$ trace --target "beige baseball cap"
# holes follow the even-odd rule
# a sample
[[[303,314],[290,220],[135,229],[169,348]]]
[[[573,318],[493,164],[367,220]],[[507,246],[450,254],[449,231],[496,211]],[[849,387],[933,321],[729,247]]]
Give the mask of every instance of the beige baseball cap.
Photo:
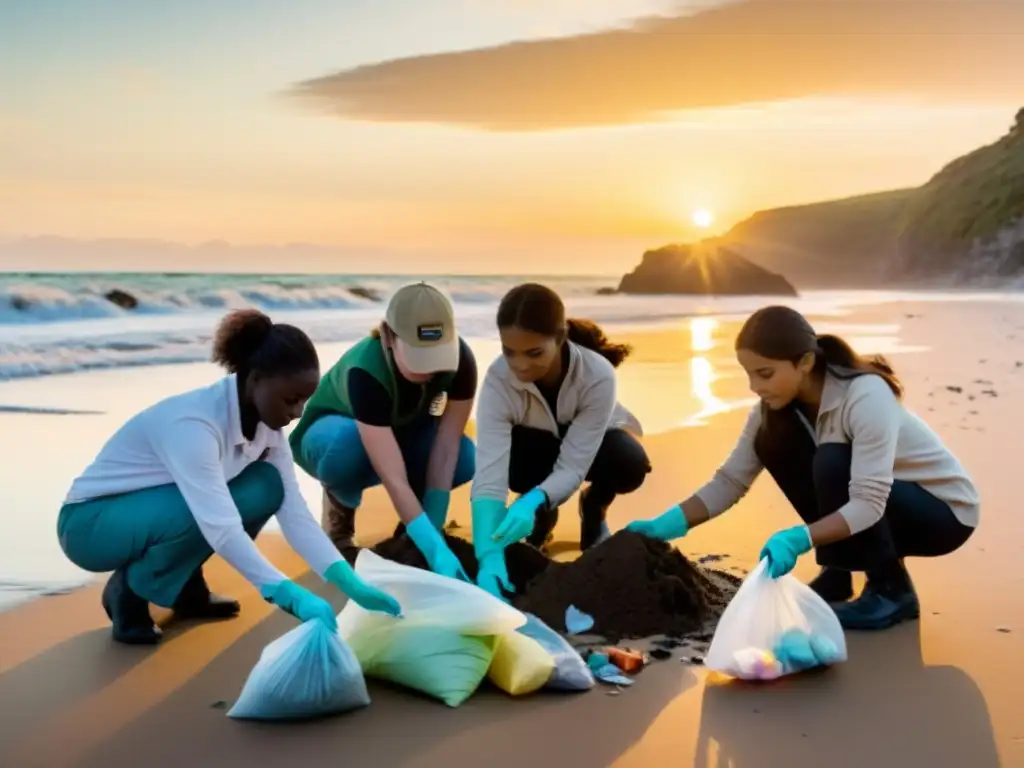
[[[403,358],[411,371],[420,374],[427,374],[445,371],[457,371],[459,364],[459,340],[456,330],[453,308],[447,297],[435,287],[423,282],[402,286],[392,296],[387,307],[385,320],[403,346]]]

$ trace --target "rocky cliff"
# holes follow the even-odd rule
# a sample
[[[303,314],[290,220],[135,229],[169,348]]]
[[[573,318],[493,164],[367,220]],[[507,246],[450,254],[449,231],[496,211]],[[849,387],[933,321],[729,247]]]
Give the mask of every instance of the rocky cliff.
[[[623,277],[618,288],[619,293],[640,294],[756,295],[777,295],[796,296],[796,290],[784,277],[760,267],[732,251],[721,247],[711,241],[693,245],[670,245],[644,253],[640,264],[631,272]]]
[[[772,269],[782,269],[791,280],[804,287],[950,284],[1007,286],[1024,279],[1024,108],[1007,134],[996,142],[952,161],[923,186],[821,203],[763,211],[738,224],[721,239],[729,248]]]

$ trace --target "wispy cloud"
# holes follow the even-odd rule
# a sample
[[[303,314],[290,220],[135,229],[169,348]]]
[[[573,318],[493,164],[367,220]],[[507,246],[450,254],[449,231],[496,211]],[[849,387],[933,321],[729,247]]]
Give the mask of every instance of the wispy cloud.
[[[819,96],[893,96],[974,102],[1024,99],[1019,73],[1024,71],[1024,3],[1019,0],[739,0],[690,15],[647,19],[625,28],[569,37],[515,43],[491,48],[405,58],[367,65],[300,82],[287,93],[352,121],[434,123],[494,131],[531,131],[652,122],[676,111]]]

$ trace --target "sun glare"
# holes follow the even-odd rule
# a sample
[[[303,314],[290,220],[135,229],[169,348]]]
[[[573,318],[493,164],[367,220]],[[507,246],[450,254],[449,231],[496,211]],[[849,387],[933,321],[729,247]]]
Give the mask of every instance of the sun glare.
[[[696,210],[692,213],[692,223],[699,228],[708,228],[714,222],[714,216],[712,212],[706,209],[701,208]]]

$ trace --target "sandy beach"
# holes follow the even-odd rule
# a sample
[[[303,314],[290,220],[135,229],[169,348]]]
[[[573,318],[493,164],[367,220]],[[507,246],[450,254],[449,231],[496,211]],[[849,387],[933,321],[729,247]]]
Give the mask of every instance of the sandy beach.
[[[865,353],[885,346],[907,386],[906,403],[934,426],[974,476],[983,498],[982,525],[965,547],[947,558],[908,562],[922,600],[921,621],[876,634],[848,633],[850,661],[833,669],[761,686],[727,683],[676,659],[653,663],[618,697],[601,688],[577,695],[537,694],[517,701],[485,687],[457,709],[370,680],[371,706],[355,713],[306,724],[266,725],[231,721],[224,716],[264,646],[294,625],[294,620],[265,604],[240,577],[215,559],[206,570],[213,587],[241,598],[244,611],[235,621],[199,625],[167,624],[165,641],[153,650],[112,644],[97,585],[32,601],[0,614],[0,765],[21,768],[68,766],[285,766],[335,763],[357,766],[640,766],[685,765],[738,768],[789,766],[1024,766],[1024,731],[1019,706],[1024,654],[1024,518],[1018,513],[1019,429],[1024,420],[1024,301],[894,303],[864,308],[841,320],[864,328],[855,346]],[[731,356],[735,322],[683,323],[670,330],[629,334],[637,352],[621,370],[621,398],[652,430],[645,442],[655,469],[642,489],[614,504],[608,521],[614,531],[633,518],[654,515],[688,495],[724,459],[742,423],[746,384]],[[50,450],[66,428],[58,415],[2,414],[19,456],[4,470],[5,497],[38,513],[4,536],[52,528],[59,500],[71,479],[98,446],[87,443]],[[211,365],[176,368],[100,372],[20,383],[24,406],[96,409],[89,428],[102,436],[115,427],[119,412],[150,402],[191,375],[199,383],[216,375]],[[769,478],[763,476],[740,506],[679,542],[687,555],[727,554],[731,563],[750,568],[765,537],[797,518]],[[267,532],[258,543],[277,565],[341,608],[342,598],[313,576],[276,533]],[[359,538],[369,542],[388,533],[395,522],[382,491],[373,490],[359,516]],[[465,527],[469,524],[467,488],[454,495],[451,514]],[[577,536],[574,514],[564,514],[555,538],[568,542]],[[803,579],[815,573],[814,556],[805,556],[794,573]],[[118,377],[119,387],[88,387],[87,377]],[[303,491],[315,503],[315,485],[303,477]],[[81,576],[68,570],[49,579],[74,581]],[[31,469],[52,453],[46,471]]]

